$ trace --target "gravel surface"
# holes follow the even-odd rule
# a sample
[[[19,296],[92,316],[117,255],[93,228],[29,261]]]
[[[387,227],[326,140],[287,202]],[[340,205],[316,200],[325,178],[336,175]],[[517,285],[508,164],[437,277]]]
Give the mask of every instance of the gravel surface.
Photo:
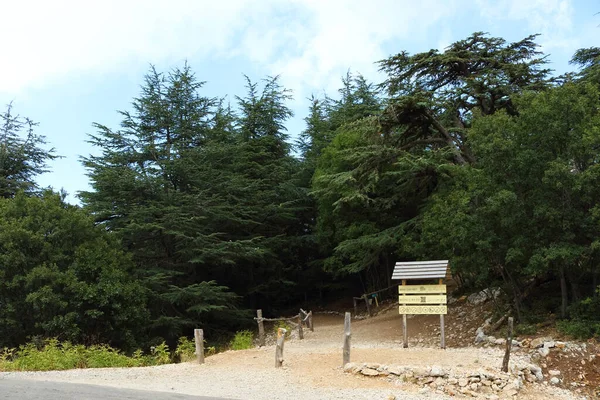
[[[321,399],[325,400],[342,399],[346,400],[431,399],[450,399],[443,394],[432,391],[425,394],[420,386],[395,380],[389,381],[384,378],[371,378],[344,373],[342,369],[342,346],[343,317],[337,316],[315,317],[315,332],[305,332],[305,339],[301,341],[293,338],[285,343],[284,356],[284,368],[275,369],[274,345],[242,351],[229,351],[206,358],[206,364],[185,363],[143,368],[115,369],[96,369],[42,372],[0,373],[0,387],[2,378],[14,378],[61,382],[84,383],[114,387],[240,399],[262,400]],[[442,350],[434,347],[421,347],[417,344],[408,349],[403,349],[398,340],[397,319],[384,316],[353,323],[351,360],[357,362],[372,362],[413,366],[439,365],[446,369],[461,372],[484,370],[498,371],[504,352],[498,348],[463,348]],[[518,399],[580,399],[572,393],[561,389],[539,384],[527,388],[519,393]],[[528,355],[516,352],[510,360],[514,363],[530,363]],[[381,337],[385,329],[390,329],[392,336]],[[387,325],[379,327],[377,321],[383,321]]]

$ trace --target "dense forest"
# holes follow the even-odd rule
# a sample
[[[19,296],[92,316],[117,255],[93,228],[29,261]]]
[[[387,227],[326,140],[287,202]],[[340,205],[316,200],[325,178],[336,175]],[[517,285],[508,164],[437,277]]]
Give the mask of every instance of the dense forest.
[[[514,315],[523,323],[552,314],[581,325],[591,335],[600,334],[600,202],[600,48],[581,49],[572,57],[573,72],[558,76],[549,69],[534,35],[513,43],[478,32],[441,50],[412,54],[402,52],[377,62],[386,79],[375,83],[354,72],[342,77],[338,94],[311,98],[303,132],[287,132],[286,123],[293,114],[288,105],[293,95],[275,76],[256,81],[246,78],[246,92],[231,100],[203,96],[203,83],[187,64],[164,73],[151,67],[129,109],[120,112],[121,126],[97,124],[89,140],[98,151],[81,158],[93,189],[79,194],[82,206],[68,205],[64,194],[36,186],[36,178],[59,153],[48,146],[35,123],[16,114],[9,105],[0,116],[0,346],[15,346],[32,339],[53,337],[83,344],[107,343],[126,351],[163,342],[172,343],[195,328],[204,328],[210,337],[224,336],[252,323],[253,310],[261,308],[273,316],[309,302],[314,305],[391,286],[391,271],[396,260],[449,259],[453,275],[463,291],[495,285],[501,287]]]

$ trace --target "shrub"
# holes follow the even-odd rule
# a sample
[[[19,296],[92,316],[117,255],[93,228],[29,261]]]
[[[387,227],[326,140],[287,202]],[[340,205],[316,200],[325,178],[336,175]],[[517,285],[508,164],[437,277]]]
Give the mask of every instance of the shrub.
[[[185,362],[189,361],[194,360],[196,355],[195,352],[195,342],[190,340],[186,337],[179,337],[178,344],[175,353],[179,358],[181,362]]]
[[[528,336],[535,335],[537,332],[537,328],[535,324],[521,323],[515,327],[515,334],[516,336],[525,335],[530,335]]]
[[[600,337],[600,322],[596,321],[576,320],[564,320],[557,323],[557,330],[561,333],[572,337],[576,339],[587,339],[593,337]]]
[[[81,345],[73,345],[68,342],[60,342],[54,338],[38,344],[30,343],[21,346],[17,349],[11,349],[5,348],[0,354],[0,371],[38,371],[61,370],[80,368],[130,367],[164,364],[170,362],[170,357],[168,346],[164,343],[154,348],[151,355],[145,355],[139,349],[130,357],[107,345],[96,345],[88,347]]]
[[[253,333],[247,330],[242,331],[238,331],[235,335],[233,339],[230,344],[230,348],[233,350],[242,350],[249,349],[253,347]]]

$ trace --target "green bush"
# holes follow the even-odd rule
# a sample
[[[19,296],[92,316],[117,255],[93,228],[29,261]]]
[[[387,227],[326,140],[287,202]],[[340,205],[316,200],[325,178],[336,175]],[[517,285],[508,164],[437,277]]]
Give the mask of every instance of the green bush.
[[[196,356],[195,351],[195,342],[191,340],[186,337],[179,337],[178,344],[175,353],[179,358],[181,362],[185,362],[194,360]]]
[[[247,330],[242,331],[238,331],[235,335],[233,339],[230,343],[230,348],[233,350],[242,350],[249,349],[253,347],[253,333]]]
[[[561,333],[572,337],[576,339],[588,339],[594,337],[600,337],[600,321],[572,320],[562,320],[557,323],[557,330]]]
[[[535,335],[537,332],[537,328],[535,324],[521,323],[515,327],[515,334],[516,336],[525,335],[530,335],[528,336]]]
[[[0,371],[38,371],[61,370],[80,368],[129,367],[156,365],[169,363],[171,359],[167,345],[163,343],[153,348],[152,355],[145,355],[139,349],[130,357],[107,345],[96,345],[88,347],[81,345],[73,345],[68,342],[60,342],[55,339],[43,341],[39,346],[31,342],[16,349],[5,348],[0,354]]]

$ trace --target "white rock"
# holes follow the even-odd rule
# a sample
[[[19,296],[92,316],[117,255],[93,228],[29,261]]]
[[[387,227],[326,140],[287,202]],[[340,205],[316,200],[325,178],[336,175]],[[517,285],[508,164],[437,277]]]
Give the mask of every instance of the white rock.
[[[484,332],[482,327],[478,327],[480,328],[477,328],[475,342],[476,344],[484,342],[486,340],[486,336]]]
[[[459,386],[462,387],[466,387],[469,383],[468,379],[466,378],[460,378],[458,381]]]
[[[498,339],[496,339],[494,343],[496,345],[505,345],[506,343],[506,339],[500,338]]]
[[[548,342],[544,342],[543,347],[548,348],[548,349],[556,347],[556,345],[554,341],[546,341]]]
[[[544,347],[538,349],[538,353],[543,357],[547,357],[549,354],[551,349]]]
[[[486,339],[487,342],[493,345],[494,343],[495,345],[496,340],[497,339],[493,336],[488,336]]]
[[[388,372],[391,374],[399,376],[403,374],[405,372],[405,368],[398,366],[394,365],[389,367],[388,368]]]
[[[441,366],[433,365],[429,373],[429,376],[434,377],[442,377],[446,375],[446,373],[442,367]]]
[[[550,383],[553,385],[558,385],[560,383],[560,379],[556,377],[552,377],[554,378],[551,378]]]
[[[480,291],[482,292],[474,293],[468,296],[467,300],[470,304],[474,305],[478,305],[483,303],[487,301],[488,299],[487,293],[484,291]]]
[[[360,369],[360,365],[356,363],[350,362],[351,363],[346,363],[343,368],[344,372],[357,372],[358,369]]]
[[[551,338],[545,337],[539,337],[541,338],[536,338],[532,340],[531,339],[530,346],[532,348],[537,348],[541,347],[547,342],[551,342],[552,340]]]
[[[425,387],[426,388],[422,388],[419,390],[419,394],[426,394],[430,392],[430,389]]]
[[[359,372],[362,374],[366,376],[378,376],[379,374],[380,373],[376,370],[371,368],[364,368]]]
[[[531,373],[535,375],[536,379],[539,381],[543,381],[543,377],[542,370],[540,367],[533,365],[531,365],[530,368]]]
[[[553,376],[557,376],[561,375],[561,372],[558,370],[550,370],[548,371],[549,375]]]

